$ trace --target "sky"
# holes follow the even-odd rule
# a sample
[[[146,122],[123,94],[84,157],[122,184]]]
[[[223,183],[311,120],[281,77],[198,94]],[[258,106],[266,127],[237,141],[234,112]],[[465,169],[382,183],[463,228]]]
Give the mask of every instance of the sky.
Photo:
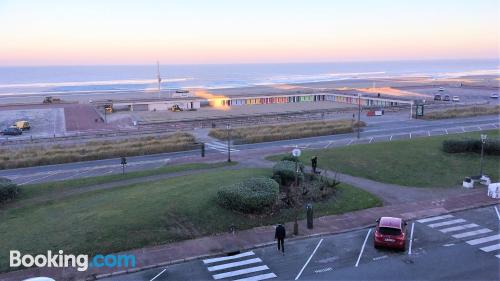
[[[111,64],[150,64],[158,59],[164,64],[247,63],[321,62],[348,61],[492,58],[499,58],[500,1],[495,0],[250,0],[72,0],[0,0],[0,66],[25,65],[88,65]]]

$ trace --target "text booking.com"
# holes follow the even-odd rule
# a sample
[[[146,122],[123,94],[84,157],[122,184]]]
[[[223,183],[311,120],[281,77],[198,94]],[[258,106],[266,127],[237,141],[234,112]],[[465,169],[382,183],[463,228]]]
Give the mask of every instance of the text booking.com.
[[[19,251],[15,250],[10,250],[10,267],[34,267],[32,266],[41,267],[68,268],[71,267],[75,268],[79,271],[85,271],[89,268],[94,267],[99,268],[103,267],[112,268],[132,268],[136,266],[136,259],[134,255],[117,255],[113,254],[103,255],[99,254],[89,258],[89,255],[82,255],[64,254],[63,250],[59,250],[58,252],[47,251],[47,254],[39,254],[34,256],[29,254],[23,254]]]

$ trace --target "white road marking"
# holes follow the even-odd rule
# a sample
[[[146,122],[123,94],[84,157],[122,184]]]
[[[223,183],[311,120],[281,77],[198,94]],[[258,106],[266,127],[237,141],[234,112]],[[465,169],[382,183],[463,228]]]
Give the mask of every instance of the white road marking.
[[[310,261],[319,247],[323,241],[323,239],[321,239],[318,243],[311,255],[310,255],[308,259],[296,277],[295,280],[298,280]]]
[[[250,264],[262,262],[263,261],[259,258],[255,258],[247,260],[246,260],[230,263],[218,265],[217,266],[207,267],[208,271],[215,271],[229,268],[234,267]]]
[[[434,228],[449,225],[461,223],[466,222],[466,220],[462,219],[454,219],[456,220],[451,220],[439,223],[429,224],[428,226],[432,228]]]
[[[391,135],[389,141],[392,141],[393,135]]]
[[[44,179],[53,175],[57,174],[59,172],[49,172],[47,175],[40,178],[35,178],[18,184],[20,185],[24,185],[31,182],[36,181],[38,181]]]
[[[428,137],[430,137],[431,136],[430,131],[427,131]]]
[[[331,271],[334,269],[331,267],[327,267],[329,268],[325,268],[313,271],[316,273],[321,273]]]
[[[163,270],[158,274],[151,279],[150,281],[152,281],[156,279],[157,278],[167,270],[165,269]]]
[[[261,266],[260,266],[249,268],[247,268],[239,270],[227,272],[214,275],[213,276],[214,279],[221,279],[236,276],[245,274],[252,273],[269,269],[269,267],[265,265]]]
[[[329,141],[327,145],[324,147],[325,149],[329,147],[333,142],[334,141]]]
[[[472,240],[466,241],[467,244],[471,245],[475,245],[488,242],[494,241],[496,240],[500,240],[500,234],[496,234],[496,235],[480,238]]]
[[[208,259],[203,260],[204,265],[205,264],[208,264],[217,262],[230,260],[248,256],[254,255],[254,252],[252,251],[248,251],[250,252],[247,252],[235,255],[221,257]]]
[[[363,244],[359,255],[357,261],[355,265],[355,267],[358,267],[360,260],[362,255],[368,238],[370,233],[371,233],[371,229],[369,229],[367,234],[366,236]]]
[[[439,216],[433,217],[417,220],[417,222],[422,223],[423,223],[439,220],[444,219],[451,218],[454,216],[452,215],[442,215],[444,216]]]
[[[414,227],[414,223],[412,223],[411,231],[410,236],[410,242],[409,246],[408,255],[411,255],[412,253],[412,245],[413,239]]]
[[[383,255],[385,256],[381,256],[373,258],[372,260],[376,261],[379,260],[384,259],[388,257],[387,255]]]
[[[452,237],[457,238],[463,238],[477,235],[487,233],[492,232],[492,230],[485,228],[473,231],[471,231],[454,235],[452,235]]]
[[[267,273],[269,274],[264,274],[250,277],[241,279],[233,280],[236,281],[258,281],[267,279],[276,278],[277,276],[273,273]]]
[[[493,251],[498,250],[500,249],[500,243],[498,244],[497,244],[481,248],[479,249],[485,252],[489,252]]]
[[[354,140],[352,138],[347,145],[350,145]]]
[[[372,137],[371,136],[369,143],[371,143],[372,142],[374,138]]]
[[[481,126],[477,126],[480,131],[482,130]]]
[[[89,169],[85,171],[71,175],[60,179],[58,180],[65,180],[70,179],[76,176],[82,175],[94,170],[95,169],[90,168],[92,169]]]
[[[448,244],[443,244],[444,247],[448,247],[456,245],[454,243],[450,243]]]
[[[466,132],[464,128],[465,127],[461,127],[463,133],[465,133]]]
[[[498,219],[500,220],[500,213],[497,207],[498,206],[494,206]]]
[[[412,133],[409,133],[409,137],[411,140],[412,136]]]
[[[477,227],[479,227],[479,225],[472,223],[470,224],[458,226],[442,229],[441,228],[440,232],[444,233],[456,231],[472,228]]]
[[[448,135],[448,131],[449,130],[445,129],[444,128],[446,135]]]

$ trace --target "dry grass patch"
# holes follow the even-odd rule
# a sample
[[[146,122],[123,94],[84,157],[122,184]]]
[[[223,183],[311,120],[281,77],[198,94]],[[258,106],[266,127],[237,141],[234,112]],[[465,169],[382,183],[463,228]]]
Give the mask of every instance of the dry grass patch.
[[[350,120],[338,120],[334,121],[318,121],[295,123],[275,125],[268,125],[230,129],[231,138],[235,144],[252,143],[301,138],[346,133],[353,132],[357,125]],[[209,134],[209,136],[222,140],[227,140],[228,134],[228,130],[224,129],[212,129]],[[365,126],[365,122],[360,122],[360,126]]]
[[[55,164],[102,159],[125,156],[133,156],[187,150],[192,149],[195,144],[195,138],[191,134],[183,133],[176,133],[171,135],[158,137],[149,137],[111,141],[92,141],[84,144],[70,145],[58,145],[40,146],[10,150],[4,149],[0,150],[0,169],[16,168],[43,165]]]
[[[464,117],[470,117],[474,116],[500,114],[500,106],[489,107],[483,106],[472,106],[474,107],[448,109],[443,111],[432,111],[427,113],[426,112],[422,119],[430,119],[428,120],[441,119],[453,118]]]

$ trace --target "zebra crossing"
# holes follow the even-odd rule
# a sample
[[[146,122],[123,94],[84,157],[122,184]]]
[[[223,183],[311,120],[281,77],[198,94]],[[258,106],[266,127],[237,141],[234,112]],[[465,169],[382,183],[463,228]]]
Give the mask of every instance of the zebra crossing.
[[[481,251],[489,253],[500,250],[500,233],[493,234],[493,230],[486,228],[474,223],[470,223],[461,218],[457,218],[452,215],[443,215],[417,220],[417,222],[426,225],[426,226],[437,230],[443,233],[451,235],[451,237],[458,239],[463,239],[469,245],[474,246],[478,246]],[[495,257],[500,258],[500,254],[496,253]]]
[[[250,281],[257,281],[270,279],[278,277],[273,273],[267,265],[263,264],[263,261],[255,255],[254,251],[250,251],[239,254],[208,259],[203,260],[203,264],[207,267],[207,270],[211,273],[214,280]]]
[[[218,141],[214,141],[206,143],[206,146],[211,149],[218,151],[222,153],[226,153],[228,152],[228,148],[227,143],[217,142]],[[231,153],[241,151],[232,147],[230,149]]]

